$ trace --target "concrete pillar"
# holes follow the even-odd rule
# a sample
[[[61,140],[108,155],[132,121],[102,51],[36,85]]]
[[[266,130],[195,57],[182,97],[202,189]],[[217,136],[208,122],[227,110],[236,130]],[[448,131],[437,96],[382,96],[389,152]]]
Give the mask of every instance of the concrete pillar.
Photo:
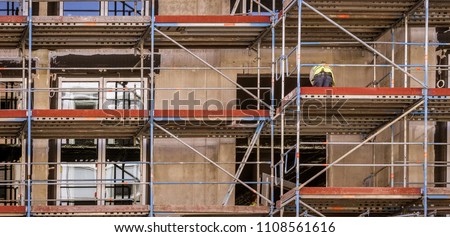
[[[48,162],[48,139],[33,139],[33,162]],[[46,205],[45,201],[47,198],[48,189],[47,185],[39,184],[34,184],[32,187],[32,199],[37,201],[33,201],[33,205]],[[34,76],[33,80],[34,84],[34,88],[49,88],[49,70],[37,70]],[[34,94],[34,109],[50,109],[49,96],[49,92],[38,92]],[[32,170],[32,180],[48,180],[48,165],[33,165]],[[48,50],[37,50],[33,52],[33,57],[37,59],[37,67],[49,67],[49,54]]]
[[[409,133],[409,138],[411,142],[424,142],[424,121],[416,121],[414,122],[410,122]],[[420,187],[423,186],[423,167],[412,167],[408,169],[409,176],[407,181],[411,183],[411,186],[416,186]],[[410,64],[424,64],[424,48],[420,46],[411,46],[409,51],[410,59]],[[412,163],[424,161],[424,155],[423,146],[409,146],[408,153],[409,151],[409,161]],[[411,30],[411,42],[424,42],[425,36],[424,28],[416,28]],[[437,65],[436,46],[429,46],[429,65]],[[435,122],[428,122],[428,142],[434,142]],[[436,75],[435,74],[434,68],[430,67],[430,71],[428,75],[428,85],[430,88],[434,88]],[[413,68],[411,71],[412,74],[423,81],[425,75],[423,69],[417,68]],[[434,161],[435,154],[433,145],[428,145],[428,163],[433,163]],[[434,182],[434,168],[430,167],[428,170],[428,182]],[[429,34],[430,42],[436,42],[436,31],[431,27]],[[411,82],[411,87],[421,87],[415,82]]]
[[[39,5],[39,16],[47,16],[48,14],[48,3],[46,2],[40,2]]]

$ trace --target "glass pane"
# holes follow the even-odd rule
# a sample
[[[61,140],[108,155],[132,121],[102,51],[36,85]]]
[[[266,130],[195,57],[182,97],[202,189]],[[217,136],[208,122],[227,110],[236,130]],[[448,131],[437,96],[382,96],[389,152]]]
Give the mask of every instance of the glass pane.
[[[98,82],[62,82],[62,89],[76,89],[73,91],[65,91],[61,93],[61,105],[62,109],[98,109],[99,99],[99,93],[96,89],[100,86]],[[86,89],[88,90],[81,90]]]
[[[97,0],[97,2],[64,2],[64,16],[99,16],[100,14],[100,4]]]
[[[0,1],[0,15],[6,16],[4,15],[10,16],[15,15],[19,15],[20,11],[20,3],[16,1],[17,2],[11,1]]]
[[[140,90],[141,86],[141,82],[107,82],[107,88],[112,90],[107,90],[106,97],[106,103],[104,107],[107,109],[143,109],[142,98],[142,90]]]
[[[108,6],[109,16],[139,16],[141,15],[142,3],[141,1],[116,1],[112,2],[109,2]]]
[[[69,141],[65,140],[62,140],[61,151],[61,162],[65,162],[70,164],[62,164],[61,167],[60,179],[61,183],[61,193],[60,198],[62,199],[61,203],[65,205],[96,205],[95,192],[96,194],[96,164],[94,164],[98,159],[98,153],[97,140],[89,139],[71,139]]]
[[[96,169],[94,164],[62,164],[61,167],[61,198],[65,204],[92,204],[93,201],[95,201],[96,187],[95,183],[96,177]]]
[[[117,205],[130,205],[140,201],[141,191],[140,185],[141,173],[141,165],[139,164],[140,158],[140,148],[139,144],[134,144],[133,140],[119,139],[108,139],[106,147],[106,160],[108,163],[106,166],[106,179],[111,180],[107,182],[106,189],[106,195],[107,199],[111,199],[110,204]]]

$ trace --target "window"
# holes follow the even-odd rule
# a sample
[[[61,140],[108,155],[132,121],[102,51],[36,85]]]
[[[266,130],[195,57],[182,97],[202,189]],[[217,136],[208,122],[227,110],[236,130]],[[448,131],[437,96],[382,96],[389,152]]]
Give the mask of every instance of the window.
[[[73,2],[60,2],[63,6],[63,16],[98,16],[102,15],[115,16],[137,16],[146,15],[142,12],[150,12],[144,8],[150,6],[149,2],[143,6],[143,0],[136,0],[132,1],[128,1],[107,1],[99,2],[101,1]]]
[[[61,178],[64,184],[61,187],[61,203],[64,204],[87,205],[96,205],[96,191],[97,189],[95,184],[96,176],[96,169],[94,164],[63,164],[61,168]]]
[[[19,182],[21,175],[20,163],[21,155],[21,147],[17,145],[0,144],[0,206],[5,205],[19,205]]]
[[[13,16],[17,15],[21,15],[21,7],[19,2],[15,1],[0,1],[0,15]]]
[[[59,151],[58,160],[63,163],[59,168],[59,205],[128,205],[140,203],[142,195],[143,167],[140,163],[141,157],[141,146],[140,141],[124,139],[60,139],[58,143]],[[143,109],[143,94],[141,79],[95,78],[59,78],[59,87],[63,89],[59,94],[59,109]]]
[[[98,2],[64,2],[63,5],[64,12],[64,16],[99,16],[100,14],[100,2],[96,1]]]
[[[99,92],[96,90],[100,87],[98,82],[63,82],[61,88],[66,89],[74,89],[72,90],[63,90],[61,99],[62,103],[61,109],[99,109]]]
[[[108,82],[106,84],[107,91],[106,96],[106,102],[103,108],[112,109],[142,109],[143,107],[141,102],[142,100],[142,95],[141,84],[140,82],[118,81]]]
[[[22,92],[20,91],[22,88],[22,83],[18,80],[22,80],[20,79],[2,79],[2,81],[0,81],[0,109],[19,109],[23,106],[21,104],[22,102]]]
[[[116,1],[112,2],[109,2],[108,7],[108,15],[111,16],[138,16],[143,15],[142,12],[142,2],[140,1]]]

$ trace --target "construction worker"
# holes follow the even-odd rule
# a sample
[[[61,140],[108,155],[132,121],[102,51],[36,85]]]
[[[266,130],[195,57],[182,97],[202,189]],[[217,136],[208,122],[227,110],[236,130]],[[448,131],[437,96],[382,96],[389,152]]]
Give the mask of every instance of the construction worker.
[[[322,64],[316,66],[311,69],[310,74],[310,78],[311,84],[315,87],[334,87],[335,85],[334,76],[331,68],[324,62],[320,63]]]

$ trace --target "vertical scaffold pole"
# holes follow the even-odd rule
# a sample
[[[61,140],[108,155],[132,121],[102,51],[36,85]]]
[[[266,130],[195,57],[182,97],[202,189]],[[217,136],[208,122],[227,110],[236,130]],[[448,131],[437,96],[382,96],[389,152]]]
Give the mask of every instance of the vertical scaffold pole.
[[[377,80],[377,55],[375,52],[373,55],[373,86],[374,88],[377,87],[377,82],[376,84]],[[377,45],[372,46],[375,48],[376,46]]]
[[[429,61],[428,56],[429,42],[429,0],[425,0],[424,5],[425,3],[425,49],[424,68],[425,66],[424,75],[424,82],[425,88],[423,89],[424,103],[424,168],[423,166],[424,172],[424,182],[423,199],[424,215],[426,218],[428,211],[428,197],[427,186],[428,177],[427,179],[428,171],[427,173],[428,163],[428,77],[429,67],[428,63]]]
[[[395,172],[394,167],[394,144],[395,134],[394,125],[392,125],[390,129],[391,130],[391,134],[390,157],[390,162],[391,164],[389,173],[390,187],[394,187]],[[391,49],[391,58],[392,62],[395,62],[395,29],[391,29],[391,42],[392,40]],[[395,67],[391,65],[391,73],[390,88],[394,88],[395,86]]]
[[[20,137],[20,139],[22,146],[22,157],[20,160],[20,180],[21,178],[20,185],[20,205],[25,206],[25,202],[26,192],[25,194],[26,186],[25,184],[26,180],[26,171],[27,165],[26,167],[27,148],[28,144],[27,143],[26,138],[24,133],[22,133]],[[27,74],[26,76],[27,70],[26,65],[27,61],[27,57],[25,53],[26,48],[25,41],[23,41],[21,46],[22,68],[22,92],[21,90],[22,96],[22,102],[20,106],[20,109],[26,109],[27,107]],[[22,7],[24,6],[23,4]]]
[[[258,66],[257,73],[257,96],[260,100],[261,98],[261,93],[260,89],[261,85],[261,73],[260,69],[261,65],[261,51],[260,53],[261,46],[261,42],[258,42],[257,47],[257,68]],[[261,187],[260,162],[260,139],[258,135],[256,147],[257,151],[257,178],[257,192],[260,193],[261,191]],[[259,207],[260,202],[260,198],[258,196],[256,199],[256,203]],[[257,108],[259,111],[260,107],[260,102],[258,99],[257,104]]]
[[[149,216],[154,217],[154,112],[155,102],[154,85],[155,81],[154,68],[154,44],[155,22],[155,0],[152,0],[151,11],[151,60],[150,83],[150,122],[149,120],[150,126],[150,177],[149,184],[150,188],[149,197]]]
[[[408,149],[408,144],[407,146],[408,138],[408,122],[406,116],[403,120],[403,143],[404,141],[403,150],[403,187],[407,187],[407,175],[408,169],[407,170]],[[409,29],[408,28],[408,16],[406,16],[404,22],[404,32],[405,43],[404,46],[404,66],[405,64],[404,71],[408,70],[408,66],[407,68],[408,62],[408,33]],[[408,86],[408,75],[404,74],[403,88],[407,88]]]
[[[27,95],[27,140],[26,144],[27,148],[27,217],[31,217],[31,182],[32,184],[31,175],[31,133],[32,99],[32,91],[31,87],[32,81],[32,0],[29,0],[28,13],[28,72]]]
[[[300,99],[301,91],[301,40],[302,26],[301,28],[302,20],[302,0],[298,0],[298,21],[297,44],[296,58],[297,80],[297,96],[296,103],[297,109],[296,114],[297,112],[296,131],[296,148],[295,152],[296,166],[296,187],[300,186],[300,146],[301,112],[301,97]],[[300,189],[295,189],[296,200],[295,202],[296,206],[296,217],[300,217]]]
[[[271,85],[270,98],[271,102],[270,119],[270,127],[271,133],[270,131],[271,146],[270,151],[271,155],[270,170],[271,173],[270,178],[270,197],[272,204],[270,204],[270,212],[269,214],[272,218],[274,211],[275,207],[274,205],[275,201],[274,184],[274,171],[275,167],[274,156],[274,132],[275,126],[274,122],[275,110],[275,75],[275,66],[276,62],[275,57],[275,23],[277,20],[277,16],[275,13],[276,8],[275,7],[275,0],[272,1],[272,7],[274,14],[271,19],[272,23],[271,28],[271,59],[272,63],[271,66]]]
[[[286,15],[284,11],[282,14],[282,46],[281,61],[280,59],[281,65],[281,93],[280,100],[283,100],[285,93],[285,77],[286,67],[285,69],[286,63],[286,54],[285,50],[286,44],[285,34],[286,22]],[[284,192],[284,160],[283,158],[285,142],[284,140],[285,118],[285,112],[284,108],[281,108],[281,132],[280,130],[281,134],[280,160],[281,164],[280,181],[280,198],[283,196]],[[284,212],[284,208],[283,207],[280,211],[280,215],[283,216]]]

